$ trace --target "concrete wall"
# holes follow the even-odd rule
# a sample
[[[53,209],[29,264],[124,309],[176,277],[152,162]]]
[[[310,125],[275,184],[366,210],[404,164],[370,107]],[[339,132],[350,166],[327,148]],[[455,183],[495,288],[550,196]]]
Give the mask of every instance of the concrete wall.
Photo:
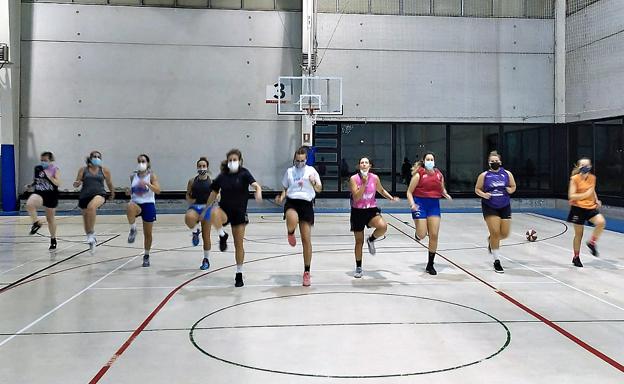
[[[569,16],[566,23],[566,108],[568,116],[567,121],[575,121],[601,118],[624,115],[624,29],[624,1],[618,0],[601,0]]]

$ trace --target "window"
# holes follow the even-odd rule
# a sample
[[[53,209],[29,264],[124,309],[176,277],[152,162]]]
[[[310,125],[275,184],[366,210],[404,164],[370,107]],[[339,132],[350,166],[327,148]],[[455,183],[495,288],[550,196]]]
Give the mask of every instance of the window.
[[[379,176],[385,189],[392,191],[392,173],[393,169],[392,156],[392,124],[370,124],[342,124],[342,134],[341,138],[342,150],[341,167],[342,191],[349,191],[348,180],[351,175],[358,171],[359,160],[363,157],[368,157],[373,165],[373,172]]]
[[[513,173],[516,180],[518,190],[549,190],[551,186],[550,179],[551,175],[550,152],[550,126],[533,126],[509,125],[504,127],[504,144],[505,148],[502,161],[504,167]]]
[[[499,127],[496,125],[453,125],[450,128],[450,159],[449,170],[446,175],[447,181],[447,189],[452,192],[460,191],[465,192],[473,191],[476,180],[478,176],[485,168],[488,153],[493,150],[498,150],[498,145]]]
[[[598,179],[597,188],[599,192],[611,194],[618,194],[622,193],[623,168],[624,150],[624,127],[621,119],[607,121],[597,122],[594,127],[595,137],[595,158],[592,159],[595,173]]]
[[[418,160],[422,159],[424,153],[429,151],[434,152],[436,159],[436,166],[446,175],[446,125],[440,124],[398,124],[396,132],[396,157],[395,161],[396,177],[396,192],[402,192],[406,191],[411,179],[411,166]]]

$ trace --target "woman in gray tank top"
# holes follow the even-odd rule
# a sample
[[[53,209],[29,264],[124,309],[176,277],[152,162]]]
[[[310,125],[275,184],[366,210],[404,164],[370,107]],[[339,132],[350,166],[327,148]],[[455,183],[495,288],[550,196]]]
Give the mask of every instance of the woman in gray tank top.
[[[87,166],[79,169],[76,179],[73,185],[76,188],[83,186],[80,192],[78,205],[82,211],[84,228],[91,253],[94,253],[95,249],[97,243],[94,230],[97,209],[105,203],[106,199],[106,190],[104,184],[106,183],[110,192],[110,199],[115,199],[115,193],[110,172],[107,168],[102,166],[102,154],[98,151],[92,151],[86,161]]]

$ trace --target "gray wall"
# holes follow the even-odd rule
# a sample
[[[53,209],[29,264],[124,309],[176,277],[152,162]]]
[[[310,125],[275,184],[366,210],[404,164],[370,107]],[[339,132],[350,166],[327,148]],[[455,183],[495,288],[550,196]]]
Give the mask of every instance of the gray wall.
[[[64,174],[64,187],[68,187],[89,150],[100,149],[117,185],[125,184],[137,153],[148,152],[166,190],[182,190],[194,170],[194,161],[201,155],[208,155],[215,174],[218,162],[230,147],[241,147],[248,166],[263,185],[276,188],[300,138],[300,122],[296,117],[276,117],[275,107],[264,103],[265,87],[281,75],[298,74],[300,61],[301,13],[287,12],[96,6],[36,3],[23,5],[21,127],[20,186],[29,181],[39,151],[55,151]],[[319,74],[344,77],[344,115],[340,119],[365,121],[522,122],[553,122],[553,19],[515,19],[319,14]]]
[[[574,121],[601,118],[624,115],[624,0],[601,0],[569,16],[566,21],[566,112],[568,116],[567,121]]]
[[[344,92],[344,119],[374,121],[497,122],[552,122],[554,110],[554,69],[553,62],[554,40],[554,20],[475,18],[423,16],[419,17],[392,16],[319,14],[319,56],[322,60],[318,74],[342,76]]]

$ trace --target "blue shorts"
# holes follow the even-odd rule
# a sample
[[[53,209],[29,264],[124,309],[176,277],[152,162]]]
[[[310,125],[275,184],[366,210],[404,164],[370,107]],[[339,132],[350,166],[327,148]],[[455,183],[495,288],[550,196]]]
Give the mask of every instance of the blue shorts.
[[[417,219],[425,219],[428,217],[435,216],[440,217],[441,215],[439,199],[437,198],[426,198],[414,197],[414,202],[418,207],[416,211],[412,211],[412,218],[416,220]]]
[[[143,221],[146,222],[152,222],[156,221],[156,210],[155,203],[141,203],[143,204],[134,203],[136,204],[140,207],[141,211],[140,215]]]
[[[206,209],[206,205],[204,204],[194,204],[190,206],[189,206],[188,210],[192,210],[196,212],[197,212],[198,215],[201,215],[204,209]],[[211,211],[213,207],[211,205],[206,211],[205,215],[201,219],[201,221],[208,220],[210,220]]]

